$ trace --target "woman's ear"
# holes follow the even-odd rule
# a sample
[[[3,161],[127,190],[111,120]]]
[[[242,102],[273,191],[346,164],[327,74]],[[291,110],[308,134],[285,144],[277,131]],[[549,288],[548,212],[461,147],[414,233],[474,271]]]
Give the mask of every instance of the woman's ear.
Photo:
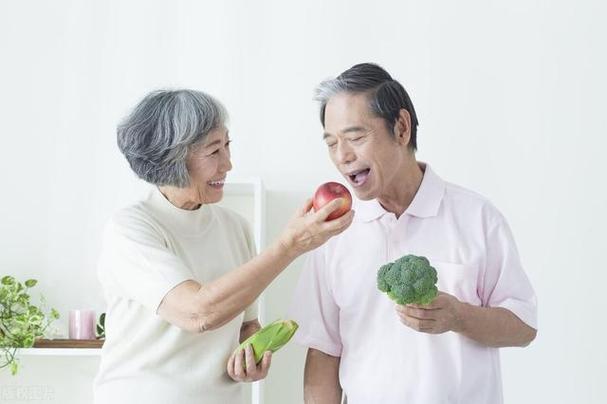
[[[411,134],[411,120],[409,112],[405,109],[401,108],[397,119],[395,123],[394,129],[394,133],[396,141],[400,144],[407,146],[409,145]]]

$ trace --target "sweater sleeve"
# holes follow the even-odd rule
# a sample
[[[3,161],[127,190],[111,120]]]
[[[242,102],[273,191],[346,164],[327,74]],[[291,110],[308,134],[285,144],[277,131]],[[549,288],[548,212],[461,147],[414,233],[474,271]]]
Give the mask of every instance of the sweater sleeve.
[[[98,270],[100,279],[107,293],[127,298],[144,306],[155,313],[166,294],[177,285],[189,279],[194,278],[190,270],[182,260],[168,249],[163,238],[151,223],[136,215],[120,214],[112,218],[105,229]]]

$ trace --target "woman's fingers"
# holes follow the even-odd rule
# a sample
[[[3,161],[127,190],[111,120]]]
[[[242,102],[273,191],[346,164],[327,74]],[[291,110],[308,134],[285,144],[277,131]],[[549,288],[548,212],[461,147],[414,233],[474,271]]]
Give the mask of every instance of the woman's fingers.
[[[261,363],[260,361],[261,378],[265,378],[267,376],[271,363],[271,359],[272,355],[271,351],[266,351],[263,356]]]
[[[271,351],[266,351],[263,356],[259,364],[255,363],[254,351],[249,344],[245,349],[240,350],[233,354],[228,361],[227,366],[227,374],[234,380],[240,382],[250,382],[260,380],[267,376],[271,363]]]
[[[249,377],[250,377],[256,373],[256,365],[253,350],[251,346],[252,345],[247,345],[245,349],[245,362],[246,372]]]
[[[246,375],[245,376],[244,359],[244,350],[239,350],[235,358],[234,365],[234,373],[236,377],[240,380],[243,380]]]
[[[233,379],[235,379],[236,376],[234,372],[234,368],[235,354],[233,353],[230,357],[227,363],[227,372],[229,376]]]
[[[322,225],[326,231],[328,231],[331,235],[335,235],[340,233],[350,226],[353,220],[355,212],[351,210],[340,217],[335,219],[328,222],[323,223]]]
[[[312,210],[313,206],[313,201],[310,197],[309,199],[307,199],[305,203],[297,212],[297,216],[302,217]]]
[[[322,222],[326,221],[327,217],[334,211],[343,206],[346,202],[344,198],[337,198],[328,203],[318,210],[315,214],[317,220]]]

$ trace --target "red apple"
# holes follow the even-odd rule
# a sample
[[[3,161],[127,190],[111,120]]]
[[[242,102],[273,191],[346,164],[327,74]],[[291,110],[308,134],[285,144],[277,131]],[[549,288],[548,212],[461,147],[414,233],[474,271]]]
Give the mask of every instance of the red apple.
[[[352,197],[348,189],[342,184],[335,182],[327,182],[318,187],[313,198],[313,207],[316,212],[328,203],[337,198],[342,198],[343,201],[341,206],[335,210],[327,217],[327,221],[335,219],[344,215],[351,209],[352,203]]]

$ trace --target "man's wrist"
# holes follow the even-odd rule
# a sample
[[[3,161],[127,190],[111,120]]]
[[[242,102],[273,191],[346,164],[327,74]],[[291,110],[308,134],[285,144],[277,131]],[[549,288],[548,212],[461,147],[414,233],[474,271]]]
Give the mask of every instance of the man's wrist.
[[[471,316],[471,312],[472,306],[466,303],[457,300],[455,304],[455,320],[454,325],[452,331],[460,334],[465,333],[468,328],[470,316]]]

